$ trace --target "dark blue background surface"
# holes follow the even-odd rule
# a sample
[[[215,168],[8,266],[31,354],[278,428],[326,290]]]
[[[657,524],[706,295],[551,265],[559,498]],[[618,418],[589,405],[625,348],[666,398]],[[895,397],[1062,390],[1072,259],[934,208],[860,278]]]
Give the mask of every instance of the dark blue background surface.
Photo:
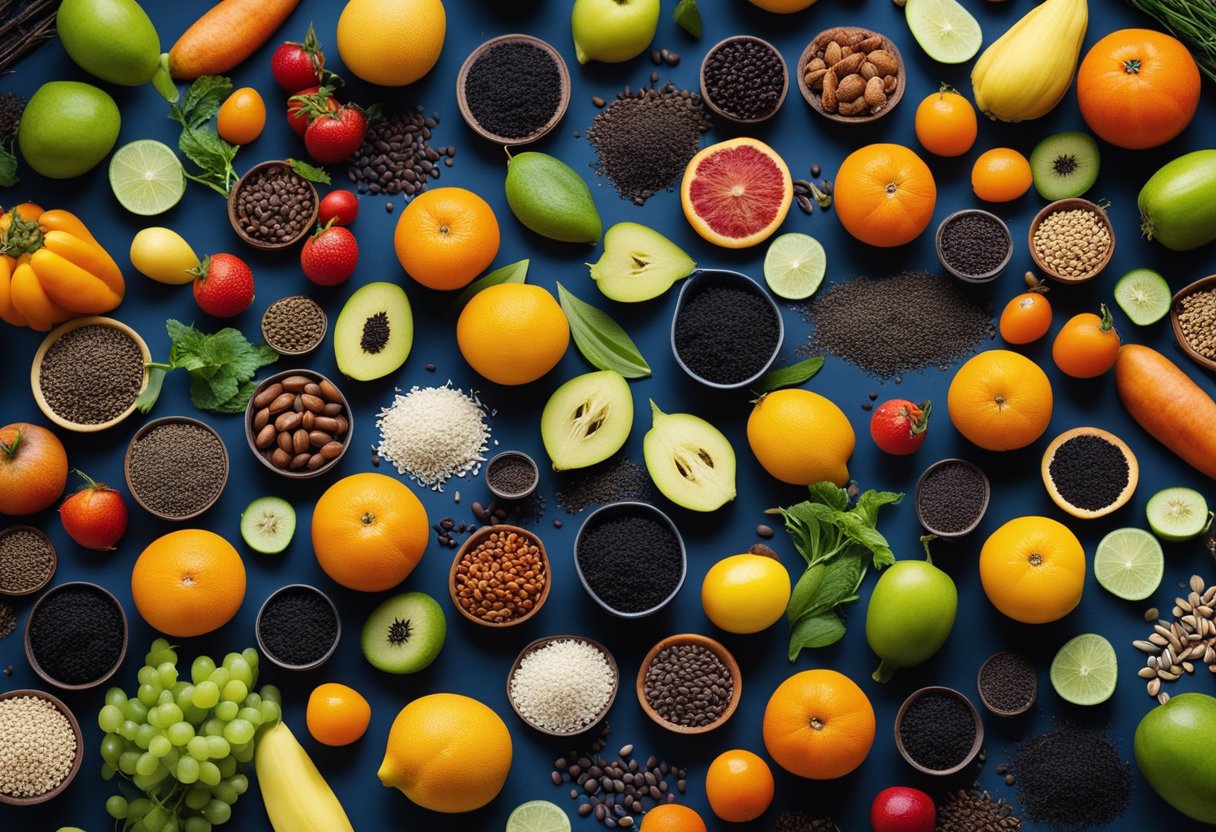
[[[628,218],[666,233],[703,265],[738,268],[759,277],[765,245],[737,253],[704,244],[685,223],[675,193],[661,193],[638,209],[588,169],[594,153],[576,134],[596,113],[589,99],[644,84],[654,68],[645,55],[625,65],[577,65],[570,40],[568,0],[521,3],[448,0],[448,39],[436,68],[418,84],[400,89],[371,89],[348,77],[355,99],[438,109],[442,119],[432,141],[460,149],[438,184],[472,188],[493,204],[504,235],[496,266],[531,257],[530,281],[552,289],[556,281],[612,313],[632,333],[654,370],[653,378],[631,383],[638,417],[626,451],[639,463],[649,396],[669,412],[695,412],[722,428],[737,450],[739,498],[712,516],[690,513],[660,501],[681,528],[689,548],[689,576],[680,597],[660,616],[632,623],[613,620],[587,599],[577,583],[570,550],[579,523],[555,505],[553,477],[542,479],[549,514],[537,527],[553,558],[554,589],[545,609],[525,626],[495,633],[476,629],[451,610],[445,584],[452,553],[433,544],[402,589],[423,590],[441,599],[449,613],[448,643],[434,666],[400,678],[375,671],[362,658],[357,636],[367,613],[382,598],[344,590],[326,578],[312,555],[308,531],[312,503],[338,476],[371,469],[374,413],[392,400],[393,388],[444,383],[476,388],[498,415],[490,421],[498,448],[522,448],[544,460],[537,423],[540,406],[558,383],[590,369],[573,347],[550,375],[526,387],[502,388],[475,377],[456,351],[450,299],[408,280],[393,255],[390,236],[403,202],[387,215],[383,198],[363,198],[355,231],[361,246],[360,266],[348,285],[324,291],[305,282],[293,253],[264,254],[241,245],[227,223],[221,197],[193,183],[175,210],[145,222],[116,205],[102,166],[76,180],[50,183],[23,167],[21,185],[0,195],[5,204],[28,200],[76,211],[125,269],[129,294],[114,315],[139,330],[158,359],[169,349],[163,320],[173,316],[212,331],[222,324],[198,312],[189,289],[152,283],[128,266],[129,241],[144,225],[166,225],[182,233],[199,254],[228,251],[248,259],[257,279],[257,301],[232,323],[254,338],[263,309],[280,296],[308,291],[334,316],[355,287],[374,280],[403,281],[414,306],[417,340],[407,364],[389,380],[341,383],[357,414],[355,443],[336,472],[311,483],[285,482],[256,462],[246,446],[240,418],[197,413],[189,403],[185,375],[172,375],[153,415],[200,415],[222,433],[232,457],[232,477],[221,499],[199,523],[233,540],[246,557],[249,583],[245,605],[226,628],[180,647],[184,659],[251,646],[257,607],[275,588],[295,580],[317,584],[334,598],[343,614],[344,636],[336,656],[320,671],[297,675],[269,670],[261,677],[284,690],[287,720],[342,800],[356,828],[502,830],[508,812],[521,801],[546,797],[574,811],[574,803],[547,779],[553,757],[571,745],[528,730],[510,711],[504,689],[507,670],[520,647],[543,634],[572,633],[596,636],[614,651],[622,670],[622,689],[611,714],[610,748],[633,742],[641,759],[652,753],[689,765],[688,801],[717,829],[702,791],[705,767],[719,751],[738,746],[764,753],[759,724],[767,696],[791,672],[817,666],[840,669],[862,684],[878,712],[878,737],[861,770],[839,781],[817,785],[775,770],[778,794],[770,812],[747,829],[770,829],[778,812],[797,807],[832,814],[844,830],[866,830],[871,799],[893,783],[925,786],[896,754],[892,736],[893,716],[904,696],[924,684],[950,684],[975,698],[974,674],[984,657],[1001,648],[1017,648],[1035,657],[1040,671],[1040,702],[1030,716],[1009,722],[986,716],[988,762],[978,779],[997,795],[1014,796],[992,771],[1019,738],[1069,718],[1109,726],[1127,760],[1136,723],[1152,704],[1134,673],[1141,663],[1129,642],[1146,634],[1141,612],[1152,604],[1167,609],[1178,585],[1195,571],[1212,577],[1212,563],[1198,544],[1166,545],[1166,579],[1151,600],[1132,604],[1112,598],[1088,574],[1082,606],[1059,623],[1021,626],[997,614],[981,591],[975,561],[985,536],[1012,516],[1043,513],[1068,522],[1091,553],[1105,532],[1123,525],[1144,526],[1144,504],[1158,488],[1183,484],[1212,493],[1210,482],[1177,460],[1131,422],[1116,399],[1111,378],[1067,380],[1050,364],[1050,336],[1025,352],[1045,366],[1055,388],[1056,410],[1046,436],[1027,450],[1003,455],[978,451],[953,431],[943,405],[951,373],[933,369],[884,384],[831,356],[810,387],[841,405],[859,436],[850,471],[862,488],[910,490],[923,467],[944,456],[963,456],[982,464],[993,480],[993,499],[980,529],[961,543],[938,546],[936,560],[959,584],[960,606],[956,628],[938,657],[882,686],[869,680],[875,663],[860,626],[873,578],[869,578],[841,643],[786,662],[784,622],[755,637],[717,633],[700,608],[698,586],[712,562],[754,544],[763,508],[801,500],[802,489],[777,484],[755,463],[743,436],[749,395],[703,391],[678,371],[666,342],[675,291],[649,304],[610,304],[593,288],[584,264],[600,252],[541,240],[514,220],[503,197],[503,151],[479,139],[460,119],[453,96],[456,72],[469,51],[485,39],[513,31],[534,33],[557,45],[570,65],[574,91],[565,121],[536,148],[559,156],[588,177],[605,227]],[[793,86],[779,116],[751,133],[774,145],[798,177],[818,162],[829,179],[850,149],[875,141],[897,141],[918,148],[912,128],[915,105],[944,79],[969,94],[968,66],[942,66],[926,58],[889,0],[821,3],[793,16],[766,14],[740,0],[702,0],[705,35],[695,42],[670,21],[674,0],[664,0],[655,46],[677,50],[684,60],[660,73],[693,90],[704,51],[722,37],[748,31],[773,40],[792,68],[810,36],[831,25],[864,24],[889,35],[901,48],[910,72],[906,99],[888,118],[862,127],[831,124],[812,112]],[[515,743],[515,761],[501,797],[477,813],[448,818],[423,811],[375,778],[389,727],[400,706],[436,690],[474,695],[504,715]],[[741,708],[725,727],[699,739],[680,738],[656,727],[642,715],[632,689],[640,658],[659,637],[691,629],[717,636],[736,653],[745,674]],[[1163,148],[1135,154],[1103,145],[1102,176],[1089,196],[1110,198],[1118,245],[1109,269],[1087,286],[1054,288],[1055,325],[1110,298],[1117,276],[1140,265],[1159,269],[1176,289],[1212,271],[1212,247],[1181,256],[1139,239],[1134,195],[1153,170],[1180,153],[1210,145],[1216,125],[1211,82],[1205,80],[1199,115],[1184,134]],[[1086,423],[1110,429],[1128,441],[1141,460],[1141,485],[1131,504],[1110,518],[1088,523],[1067,518],[1052,505],[1038,480],[1039,455],[1052,435]],[[131,651],[115,682],[130,690],[152,632],[130,605],[130,566],[148,541],[178,526],[154,520],[130,501],[132,526],[116,553],[90,553],[70,544],[52,510],[30,519],[49,533],[61,552],[56,582],[88,578],[109,586],[128,608]],[[282,39],[299,39],[314,20],[331,69],[342,73],[333,35],[341,3],[305,0],[271,42],[231,75],[237,86],[258,87],[271,110],[266,132],[237,156],[238,172],[266,159],[305,155],[281,116],[284,96],[268,75],[269,54]],[[110,827],[101,803],[113,788],[99,778],[97,712],[102,693],[63,694],[82,722],[88,747],[84,767],[70,790],[49,805],[28,809],[0,808],[0,828],[43,831],[74,824],[96,832]],[[1066,706],[1051,690],[1045,669],[1060,644],[1080,632],[1101,632],[1116,644],[1121,683],[1110,703],[1089,710]],[[973,152],[953,161],[927,156],[940,188],[934,223],[957,208],[979,204],[968,187],[971,163],[983,149],[1008,145],[1028,154],[1039,137],[1082,126],[1073,91],[1045,118],[1021,126],[983,122]],[[781,230],[809,232],[826,245],[829,281],[937,266],[930,233],[895,251],[876,251],[850,239],[831,213],[807,217],[793,209]],[[309,691],[324,680],[350,683],[372,701],[373,722],[362,742],[344,749],[323,748],[309,738],[302,716]],[[926,445],[911,459],[882,456],[868,439],[868,392],[938,403]],[[299,527],[289,551],[278,557],[257,556],[239,543],[238,516],[250,499],[266,494],[287,496],[299,511]],[[45,422],[30,396],[27,371],[42,334],[8,328],[0,330],[2,421]],[[60,432],[73,466],[121,487],[123,450],[142,417],[97,436]],[[177,128],[153,89],[103,87],[114,93],[124,116],[119,145],[144,137],[176,144]],[[1030,259],[1024,242],[1029,220],[1043,203],[1033,191],[994,210],[1009,221],[1018,248],[1004,276],[976,294],[1000,308],[1019,288]],[[46,79],[88,79],[54,42],[20,64],[0,86],[28,96]],[[1137,774],[1130,811],[1112,829],[1195,825],[1165,806]],[[469,504],[487,496],[482,480],[451,481],[445,494],[416,489],[432,517],[469,518]],[[1174,348],[1167,321],[1136,329],[1115,309],[1123,340],[1151,344],[1171,356],[1210,393],[1216,385]],[[901,558],[921,556],[911,498],[884,512],[880,526]],[[1033,5],[1029,0],[990,3],[966,0],[990,43]],[[1114,28],[1152,23],[1114,0],[1092,3],[1085,49]],[[146,2],[166,49],[208,2],[173,3]],[[2,687],[42,687],[24,659],[20,632],[0,643],[0,665],[16,668]],[[232,830],[269,829],[255,788],[235,806]],[[329,340],[302,363],[287,358],[266,372],[306,365],[338,379]],[[809,325],[787,307],[784,363],[809,334]],[[1168,689],[1216,692],[1216,678],[1203,670]],[[772,543],[795,576],[802,563],[781,530]],[[705,143],[742,133],[718,124]],[[22,628],[33,599],[16,603]],[[575,817],[576,829],[599,828]]]

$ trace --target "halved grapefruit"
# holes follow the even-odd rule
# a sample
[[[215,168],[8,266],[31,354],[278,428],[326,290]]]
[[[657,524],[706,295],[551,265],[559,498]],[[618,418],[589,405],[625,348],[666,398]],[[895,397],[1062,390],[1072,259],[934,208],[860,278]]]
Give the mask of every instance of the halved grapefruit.
[[[718,143],[703,149],[688,163],[681,186],[681,201],[685,216],[695,231],[710,243],[729,248],[744,248],[763,242],[777,230],[786,217],[793,198],[792,180],[787,165],[773,149],[756,139],[742,137]]]

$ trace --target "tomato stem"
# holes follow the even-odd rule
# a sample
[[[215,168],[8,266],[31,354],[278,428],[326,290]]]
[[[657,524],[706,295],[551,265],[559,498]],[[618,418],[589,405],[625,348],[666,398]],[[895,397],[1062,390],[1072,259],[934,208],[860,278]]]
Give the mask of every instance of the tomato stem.
[[[1100,306],[1100,316],[1101,318],[1100,331],[1104,333],[1114,330],[1113,318],[1109,309],[1104,302]]]
[[[7,443],[0,441],[0,449],[10,460],[16,457],[23,435],[22,431],[18,429],[12,443]]]

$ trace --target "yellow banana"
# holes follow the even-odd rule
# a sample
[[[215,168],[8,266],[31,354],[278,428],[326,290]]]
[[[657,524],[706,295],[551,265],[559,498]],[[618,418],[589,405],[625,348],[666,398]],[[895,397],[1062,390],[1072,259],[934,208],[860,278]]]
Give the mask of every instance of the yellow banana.
[[[259,736],[255,752],[255,765],[258,783],[274,832],[355,832],[340,802],[311,759],[284,722],[280,721]]]

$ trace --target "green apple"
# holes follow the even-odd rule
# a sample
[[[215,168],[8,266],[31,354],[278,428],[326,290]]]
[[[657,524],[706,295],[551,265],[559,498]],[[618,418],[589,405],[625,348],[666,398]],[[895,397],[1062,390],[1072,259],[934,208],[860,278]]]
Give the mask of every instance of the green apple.
[[[1216,698],[1201,693],[1185,693],[1172,697],[1146,714],[1137,727],[1134,738],[1134,753],[1137,764],[1146,779],[1159,796],[1184,815],[1206,824],[1216,824],[1216,768],[1206,750],[1216,735]]]
[[[79,827],[61,827],[55,832],[84,832],[86,831]]]
[[[643,450],[645,463],[652,480],[660,492],[675,504],[691,510],[705,512],[714,511],[736,497],[736,461],[734,451],[726,437],[709,422],[690,414],[665,414],[651,400],[652,428],[644,437]]]
[[[955,621],[958,597],[956,587],[950,576],[928,561],[905,560],[888,567],[882,574],[874,589],[867,609],[866,622],[866,641],[882,661],[871,678],[880,683],[888,682],[896,670],[922,663],[934,655],[947,639]]]
[[[590,274],[600,291],[610,299],[622,302],[638,302],[652,299],[661,295],[675,282],[691,274],[697,265],[685,252],[661,234],[646,226],[631,222],[621,222],[612,226],[604,237],[604,253],[597,262],[590,267]]]
[[[660,12],[660,0],[575,0],[571,17],[571,24],[577,59],[581,65],[593,60],[612,63],[628,61],[645,51],[653,40]]]

